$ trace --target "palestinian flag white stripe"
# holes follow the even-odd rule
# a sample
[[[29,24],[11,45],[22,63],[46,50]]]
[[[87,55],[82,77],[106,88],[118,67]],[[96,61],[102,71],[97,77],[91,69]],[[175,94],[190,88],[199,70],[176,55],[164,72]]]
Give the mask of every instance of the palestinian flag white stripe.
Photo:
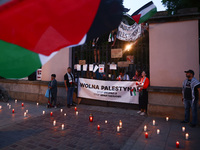
[[[142,17],[152,10],[153,9],[155,9],[157,7],[153,4],[151,5],[140,12],[139,14],[141,14],[141,18]]]

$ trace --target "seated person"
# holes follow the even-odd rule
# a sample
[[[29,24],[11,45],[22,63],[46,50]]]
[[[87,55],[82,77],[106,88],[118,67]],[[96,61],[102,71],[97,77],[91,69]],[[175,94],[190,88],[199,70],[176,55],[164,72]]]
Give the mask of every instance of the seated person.
[[[136,69],[135,75],[132,79],[134,80],[132,81],[140,81],[142,77],[140,76],[140,72],[137,70]]]

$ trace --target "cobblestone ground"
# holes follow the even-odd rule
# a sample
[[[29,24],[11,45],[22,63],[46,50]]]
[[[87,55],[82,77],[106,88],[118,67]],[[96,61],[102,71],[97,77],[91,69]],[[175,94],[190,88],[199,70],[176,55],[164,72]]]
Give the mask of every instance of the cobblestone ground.
[[[119,150],[117,149],[126,150],[174,150],[178,149],[185,150],[199,150],[200,134],[200,127],[192,128],[187,124],[181,124],[179,120],[173,120],[170,118],[168,122],[163,118],[159,118],[139,116],[136,112],[136,110],[129,110],[116,108],[95,106],[81,105],[77,105],[78,114],[77,116],[74,108],[62,108],[64,112],[60,112],[60,108],[54,109],[48,109],[43,105],[36,106],[36,103],[24,103],[24,107],[21,107],[21,102],[16,103],[10,101],[11,107],[10,110],[6,103],[0,102],[1,109],[0,110],[0,149],[5,150],[19,150],[34,149],[41,150],[45,149],[56,150],[56,149],[63,150],[69,150],[73,149],[82,150]],[[119,120],[122,120],[123,125],[119,132],[117,132],[117,127],[119,124]],[[89,122],[89,116],[91,112],[94,116],[94,122]],[[148,138],[145,138],[145,132],[143,131],[145,124],[147,127]],[[185,140],[185,133],[189,133],[189,139]],[[179,141],[180,145],[179,148],[176,148],[176,141]],[[28,111],[27,117],[24,117],[24,113],[27,109]],[[62,124],[64,124],[64,130],[60,129]],[[56,120],[56,125],[53,127],[53,121]],[[97,125],[100,125],[100,131],[97,130]],[[15,114],[11,113],[13,108],[15,109]],[[181,131],[183,126],[185,127],[185,132]],[[157,134],[157,129],[160,129],[160,134]],[[49,116],[51,111],[53,112],[53,116]],[[154,119],[155,121],[155,125],[151,124]],[[44,110],[46,114],[42,114]],[[106,119],[108,122],[104,123]]]
[[[7,107],[5,103],[0,103],[4,107],[0,112],[1,123],[0,130],[0,148],[5,150],[10,149],[20,150],[25,149],[49,149],[53,150],[60,149],[81,149],[85,150],[94,149],[104,150],[108,149],[115,150],[123,148],[126,142],[134,132],[138,129],[140,125],[144,122],[145,118],[137,115],[134,110],[128,110],[113,108],[99,107],[95,106],[77,105],[78,115],[76,115],[74,108],[63,108],[63,112],[60,112],[60,108],[54,109],[46,109],[45,106],[36,106],[35,104],[25,103],[24,109],[21,107],[21,103],[19,101],[16,105],[13,101],[11,110]],[[119,124],[119,120],[122,120],[123,126],[119,132],[117,132],[117,127]],[[89,116],[91,112],[94,117],[94,122],[89,122]],[[28,117],[23,116],[24,111],[29,108]],[[12,114],[11,111],[14,107],[16,113]],[[64,130],[60,129],[62,124],[64,124]],[[56,126],[53,126],[53,121],[56,120]],[[100,125],[100,131],[97,130],[97,125]],[[41,114],[44,109],[47,114]],[[54,111],[52,116],[50,116],[50,111]],[[109,123],[104,123],[106,119]],[[66,113],[66,116],[63,114]]]

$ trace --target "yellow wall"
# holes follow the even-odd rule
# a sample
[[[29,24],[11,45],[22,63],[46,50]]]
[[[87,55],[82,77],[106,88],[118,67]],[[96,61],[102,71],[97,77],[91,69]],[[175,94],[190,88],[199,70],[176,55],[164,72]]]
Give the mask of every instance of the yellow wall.
[[[149,25],[149,40],[150,48],[149,52],[150,64],[150,82],[151,86],[177,87],[182,87],[182,83],[185,78],[185,74],[184,71],[192,68],[195,72],[195,77],[199,80],[199,53],[198,20],[192,20],[190,21],[171,22],[163,23],[153,23]]]
[[[56,77],[57,81],[64,81],[64,75],[67,71],[67,69],[70,65],[71,68],[71,58],[72,60],[71,52],[71,48],[64,48],[62,49],[51,59],[45,64],[42,67],[42,81],[49,81],[51,77],[51,74],[56,74]]]

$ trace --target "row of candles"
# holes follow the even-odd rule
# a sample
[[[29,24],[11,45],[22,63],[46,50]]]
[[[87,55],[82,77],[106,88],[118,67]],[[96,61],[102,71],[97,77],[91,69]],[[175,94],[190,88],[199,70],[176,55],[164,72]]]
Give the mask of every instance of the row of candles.
[[[144,126],[145,138],[148,138],[147,126],[146,125]],[[185,139],[188,140],[189,139],[189,135],[187,132],[185,135]],[[176,141],[176,148],[179,148],[179,144],[180,145],[179,141]],[[185,132],[185,127],[182,127],[182,132]],[[157,134],[160,134],[160,129],[157,129]],[[155,126],[155,120],[152,121],[153,126]],[[169,117],[166,117],[166,121],[169,121]]]

